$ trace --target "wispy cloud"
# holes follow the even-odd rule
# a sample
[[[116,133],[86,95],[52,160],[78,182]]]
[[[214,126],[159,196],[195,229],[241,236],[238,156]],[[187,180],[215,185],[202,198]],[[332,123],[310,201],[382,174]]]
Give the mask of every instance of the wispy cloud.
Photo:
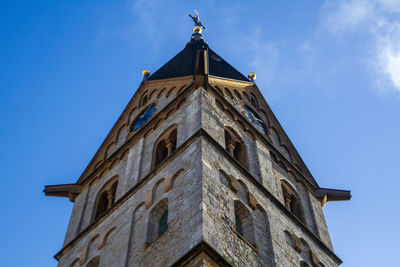
[[[322,17],[323,21],[321,30],[337,36],[345,37],[356,32],[366,34],[366,39],[369,45],[370,52],[366,61],[373,74],[375,84],[378,89],[383,92],[394,89],[400,92],[400,0],[342,0],[340,1],[328,2],[323,6]]]

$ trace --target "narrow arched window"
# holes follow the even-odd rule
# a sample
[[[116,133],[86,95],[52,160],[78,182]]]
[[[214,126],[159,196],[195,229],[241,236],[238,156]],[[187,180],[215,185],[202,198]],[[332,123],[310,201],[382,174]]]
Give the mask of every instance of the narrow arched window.
[[[174,129],[170,129],[165,132],[159,137],[157,142],[156,143],[154,154],[154,167],[158,166],[158,165],[166,159],[172,152],[176,150],[177,142],[177,130],[175,127]]]
[[[109,204],[109,200],[107,196],[107,192],[106,191],[102,193],[101,194],[98,201],[98,205],[95,217],[96,218],[98,217],[105,212],[108,208]]]
[[[152,208],[152,209],[149,216],[148,225],[148,229],[146,243],[150,243],[154,242],[157,238],[164,234],[168,229],[168,199],[166,198],[161,200]]]
[[[159,226],[158,235],[160,236],[168,230],[168,209],[161,217],[159,222]]]
[[[225,147],[229,154],[230,154],[245,167],[247,166],[246,161],[246,155],[245,148],[243,142],[239,137],[233,130],[229,129],[225,129]]]
[[[283,181],[282,180],[281,184],[285,207],[298,218],[298,219],[303,220],[303,218],[301,208],[300,200],[296,192],[287,182]]]
[[[104,213],[114,204],[115,200],[118,182],[116,178],[114,178],[105,185],[98,195],[96,202],[94,219],[98,218],[99,217]]]
[[[253,222],[252,215],[244,204],[238,200],[234,200],[235,220],[235,231],[252,245],[255,245],[255,239]]]

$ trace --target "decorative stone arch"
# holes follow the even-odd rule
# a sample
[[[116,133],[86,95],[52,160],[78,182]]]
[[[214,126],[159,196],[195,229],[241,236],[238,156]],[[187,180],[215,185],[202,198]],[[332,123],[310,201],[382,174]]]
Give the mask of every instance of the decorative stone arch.
[[[310,247],[306,241],[302,238],[300,238],[301,250],[301,254],[303,258],[306,262],[310,262],[311,260],[311,251]]]
[[[86,266],[87,267],[99,267],[100,265],[100,256],[96,256],[90,260]]]
[[[248,243],[255,247],[256,247],[254,228],[252,215],[248,209],[242,202],[238,200],[234,200],[235,227],[234,228],[236,233],[243,237]]]
[[[177,95],[178,95],[186,88],[187,84],[185,84],[181,86],[178,90],[176,94]]]
[[[271,161],[277,165],[274,166],[279,166],[281,170],[282,169],[286,174],[289,171],[285,163],[277,158],[277,156],[271,151],[269,152]],[[279,168],[278,169],[279,171]]]
[[[118,143],[124,142],[126,138],[128,131],[128,124],[124,123],[118,130],[115,142]],[[127,132],[124,132],[125,131]]]
[[[290,178],[292,178],[293,181],[298,181],[297,178],[296,174],[291,171],[290,169],[287,173]]]
[[[294,165],[295,165],[297,169],[301,172],[303,172],[302,168],[298,165],[300,164],[295,163]]]
[[[170,89],[169,89],[166,95],[166,98],[168,98],[173,92],[176,88],[176,86],[174,86]]]
[[[108,165],[104,167],[99,176],[101,178],[103,177],[111,170],[110,165]]]
[[[114,176],[108,181],[107,182],[98,193],[96,198],[92,220],[94,220],[101,216],[104,212],[105,212],[115,203],[117,186],[118,186],[118,176]]]
[[[110,155],[115,151],[113,151],[116,145],[116,143],[114,142],[112,142],[107,146],[106,151],[104,154],[105,155],[105,159],[109,157],[110,157]]]
[[[215,99],[216,106],[223,111],[225,110],[225,108],[223,104],[217,99]]]
[[[149,95],[149,100],[151,100],[157,91],[157,89],[154,89]]]
[[[103,160],[101,159],[97,161],[93,168],[93,170],[96,170],[99,166],[100,168],[100,166],[103,162]]]
[[[294,247],[294,240],[293,235],[289,232],[291,231],[285,230],[284,231],[285,239],[287,244],[291,247]]]
[[[81,249],[80,254],[80,259],[79,264],[82,265],[87,261],[87,257],[94,253],[96,251],[95,248],[95,243],[99,238],[99,234],[97,234],[90,238],[90,239],[87,245]]]
[[[230,111],[227,109],[225,109],[224,112],[231,120],[235,121],[236,119],[235,115]]]
[[[224,86],[225,95],[229,96],[232,100],[234,97],[232,93],[229,88],[225,87]]]
[[[246,92],[244,90],[242,93],[243,97],[247,98],[244,100],[247,100],[247,102],[250,102],[250,98]]]
[[[165,189],[165,180],[164,178],[160,178],[153,187],[152,192],[152,203],[154,203],[159,199],[160,199],[164,196],[165,192],[164,187]]]
[[[268,258],[270,261],[270,266],[274,266],[275,260],[275,256],[272,241],[272,237],[269,217],[267,213],[263,207],[259,204],[256,205],[257,208],[254,213],[259,222],[254,225],[258,226],[256,237],[257,241],[256,239],[257,244],[262,244],[263,250],[259,250],[263,255],[264,258]]]
[[[237,193],[238,198],[244,203],[248,204],[248,201],[249,191],[247,186],[242,180],[238,179],[237,182],[238,186],[236,187],[238,188]]]
[[[241,130],[246,131],[246,127],[245,126],[240,120],[236,119],[235,121],[236,125],[238,125]]]
[[[175,181],[177,178],[184,170],[182,167],[181,169],[180,169],[172,175],[166,178],[165,180],[165,184],[164,191],[167,192],[174,186]]]
[[[214,87],[221,95],[225,96],[225,95],[223,91],[219,86],[215,85]]]
[[[138,106],[141,107],[147,104],[148,98],[148,94],[149,90],[144,90],[143,94],[142,92],[139,98],[139,101]]]
[[[120,159],[121,160],[125,159],[129,154],[129,150],[130,152],[129,148],[127,149],[121,154]]]
[[[140,217],[143,217],[145,213],[144,211],[146,210],[144,201],[142,202],[137,205],[132,214],[131,225],[130,224],[129,237],[127,252],[127,256],[126,259],[125,266],[129,266],[129,260],[134,251],[134,250],[138,248],[138,246],[134,246],[133,243],[137,239],[135,231],[137,227],[136,225],[139,221],[144,223],[144,219]]]
[[[281,153],[290,161],[292,161],[292,157],[290,151],[286,145],[281,145],[280,148]]]
[[[156,122],[154,126],[154,129],[157,129],[162,123],[166,121],[166,117],[160,117]],[[150,131],[151,130],[152,133],[153,129],[152,129],[148,130]],[[147,134],[146,138],[148,136]]]
[[[299,219],[304,222],[303,211],[301,200],[296,190],[289,182],[284,179],[281,179],[281,185],[283,198],[284,202],[283,202],[286,208]]]
[[[135,113],[138,109],[138,108],[136,105],[129,113],[128,124],[131,124],[132,122],[136,117],[134,117]]]
[[[224,185],[231,189],[233,192],[237,193],[238,191],[238,184],[237,180],[230,175],[229,175],[224,171],[220,169],[219,171],[220,175],[220,182]]]
[[[277,131],[274,127],[269,127],[269,137],[273,145],[277,148],[281,147],[280,146],[281,141],[279,135]]]
[[[153,242],[159,237],[167,230],[168,230],[168,200],[169,199],[165,198],[161,200],[152,208],[152,209],[149,216],[146,243],[150,244],[151,243]],[[165,223],[165,216],[167,217],[166,220],[167,225],[166,226],[167,229],[161,228],[165,226],[160,224]]]
[[[101,250],[106,244],[111,234],[111,233],[115,232],[116,228],[117,227],[112,227],[110,230],[106,231],[103,232],[100,236],[100,241],[98,246],[97,247],[98,250]]]
[[[231,155],[239,162],[245,167],[247,167],[247,155],[246,148],[245,144],[236,132],[231,128],[226,126],[225,128],[224,126],[225,138],[225,147],[229,154]]]
[[[238,99],[242,100],[242,96],[239,91],[238,91],[235,89],[233,89],[234,94]]]
[[[79,260],[79,258],[77,258],[73,260],[69,266],[70,267],[80,267]]]
[[[160,135],[155,143],[153,150],[153,169],[157,166],[169,156],[176,149],[177,145],[177,125],[175,124],[171,126]]]
[[[112,169],[119,164],[120,160],[121,162],[120,158],[116,158],[110,165],[110,169]]]
[[[176,105],[177,110],[178,109],[186,102],[186,98],[182,98],[184,99],[180,100],[181,101],[177,103],[179,104]]]
[[[171,109],[165,116],[166,120],[167,119],[177,111],[177,109],[178,108],[175,107],[171,108]]]
[[[157,95],[157,99],[159,99],[166,90],[168,88],[164,87],[159,91],[159,93]]]
[[[257,98],[253,92],[250,92],[250,102],[252,106],[256,109],[259,109],[259,106]]]

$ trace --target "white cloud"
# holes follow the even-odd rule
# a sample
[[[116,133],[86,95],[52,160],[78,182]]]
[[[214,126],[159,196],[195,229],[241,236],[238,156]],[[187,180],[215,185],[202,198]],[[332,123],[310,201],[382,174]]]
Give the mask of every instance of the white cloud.
[[[387,64],[387,68],[386,70],[388,74],[389,74],[391,79],[397,88],[400,88],[400,53],[394,54],[393,51],[389,50],[387,55],[388,60]]]
[[[350,31],[354,30],[365,22],[370,16],[373,11],[373,5],[367,0],[352,0],[348,1],[344,0],[345,1],[340,1],[330,2],[324,6],[324,12],[327,14],[324,14],[324,27],[329,31],[333,33],[342,33],[346,31]]]
[[[328,2],[325,4],[322,12],[323,25],[322,30],[338,36],[345,37],[355,32],[366,33],[367,38],[371,52],[367,61],[374,75],[375,83],[380,91],[388,91],[388,89],[394,89],[400,92],[400,0],[340,0],[342,1]]]

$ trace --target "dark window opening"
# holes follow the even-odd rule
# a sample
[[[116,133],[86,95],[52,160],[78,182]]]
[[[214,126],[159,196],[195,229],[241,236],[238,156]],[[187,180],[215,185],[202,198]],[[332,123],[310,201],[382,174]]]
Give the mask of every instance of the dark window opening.
[[[235,218],[236,228],[236,232],[241,235],[243,235],[242,223],[238,215],[236,215]]]
[[[167,211],[161,216],[159,224],[159,232],[158,230],[159,236],[160,236],[168,230],[168,211]]]
[[[166,159],[170,154],[176,150],[177,140],[177,129],[175,129],[169,133],[161,135],[161,139],[158,143],[155,148],[155,160],[154,167],[158,166],[158,165]]]

